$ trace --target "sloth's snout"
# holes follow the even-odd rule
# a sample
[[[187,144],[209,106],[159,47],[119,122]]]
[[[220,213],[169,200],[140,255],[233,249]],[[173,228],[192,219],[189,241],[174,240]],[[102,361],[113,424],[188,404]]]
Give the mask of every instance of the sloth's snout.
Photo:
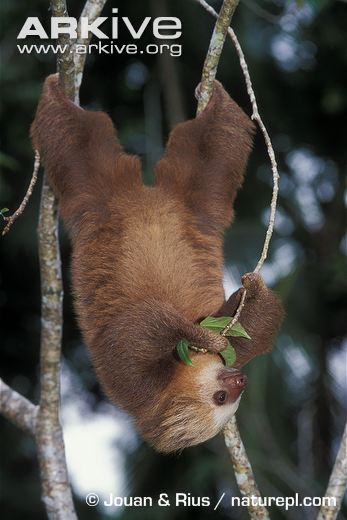
[[[245,388],[247,384],[247,376],[241,373],[238,369],[229,368],[225,368],[221,370],[221,371],[217,379],[221,382],[228,392],[229,396],[232,400],[236,400],[240,395]]]

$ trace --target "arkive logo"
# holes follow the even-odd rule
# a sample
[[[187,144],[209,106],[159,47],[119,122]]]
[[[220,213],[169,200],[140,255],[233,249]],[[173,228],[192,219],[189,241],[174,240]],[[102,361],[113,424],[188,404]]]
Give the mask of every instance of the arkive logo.
[[[41,39],[57,39],[62,34],[66,34],[72,39],[78,39],[77,30],[78,22],[76,18],[70,17],[51,17],[51,32],[48,36],[38,17],[28,17],[18,35],[16,39],[24,39],[30,36],[37,36]],[[153,36],[158,39],[176,39],[180,37],[182,33],[182,24],[179,18],[175,17],[158,17],[153,19],[152,26]],[[139,28],[135,29],[129,17],[120,17],[116,16],[111,18],[112,22],[112,30],[111,39],[118,39],[119,21],[121,20],[134,40],[140,39],[151,22],[152,18],[148,16],[144,18]],[[92,34],[100,39],[109,39],[110,37],[99,28],[109,17],[98,17],[90,24],[88,17],[81,17],[81,39],[89,38]],[[118,13],[118,8],[113,8],[112,13]]]
[[[67,35],[71,41],[75,43],[75,52],[80,54],[89,53],[93,50],[97,50],[101,53],[112,54],[116,53],[120,54],[124,52],[128,54],[162,54],[165,50],[169,50],[171,56],[181,56],[181,44],[164,43],[147,45],[144,50],[139,48],[135,43],[122,45],[115,44],[111,41],[119,39],[119,28],[121,23],[134,41],[138,42],[145,32],[151,30],[154,38],[158,40],[177,40],[182,34],[182,21],[178,18],[169,16],[152,18],[148,16],[143,19],[139,26],[135,27],[128,17],[111,16],[111,35],[107,34],[100,28],[109,17],[99,17],[90,22],[88,17],[81,17],[79,28],[77,18],[71,17],[51,17],[50,26],[50,34],[46,31],[38,17],[28,17],[24,23],[17,37],[19,41],[34,35],[42,40],[56,40],[62,35]],[[46,54],[51,50],[55,53],[64,52],[66,46],[62,45],[16,45],[20,53],[42,52]],[[100,40],[112,40],[108,43],[103,45],[102,43],[85,45],[76,40],[89,40],[93,36]],[[118,8],[112,8],[112,14],[118,14]]]

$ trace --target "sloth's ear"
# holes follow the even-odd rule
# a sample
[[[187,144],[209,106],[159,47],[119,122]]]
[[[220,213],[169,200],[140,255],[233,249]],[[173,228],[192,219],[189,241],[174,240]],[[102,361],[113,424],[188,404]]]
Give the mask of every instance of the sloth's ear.
[[[194,119],[177,125],[170,135],[164,156],[156,166],[156,184],[178,192],[183,196],[190,207],[195,213],[202,227],[206,227],[206,231],[215,231],[219,232],[230,223],[232,216],[232,204],[243,179],[243,175],[251,148],[254,126],[250,119],[234,101],[228,95],[220,83],[215,81],[212,98],[204,111]]]

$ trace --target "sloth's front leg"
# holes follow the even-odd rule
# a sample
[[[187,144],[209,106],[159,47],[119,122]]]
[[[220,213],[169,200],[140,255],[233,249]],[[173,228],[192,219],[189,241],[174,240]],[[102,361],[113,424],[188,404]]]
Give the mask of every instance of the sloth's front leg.
[[[236,337],[231,337],[230,341],[236,351],[237,357],[234,367],[239,368],[243,366],[255,357],[271,350],[276,336],[278,332],[283,319],[283,308],[276,294],[266,286],[261,276],[256,273],[247,273],[242,278],[243,287],[234,293],[223,305],[215,316],[234,316],[245,288],[247,291],[245,302],[240,318],[240,322],[250,336],[252,340]]]

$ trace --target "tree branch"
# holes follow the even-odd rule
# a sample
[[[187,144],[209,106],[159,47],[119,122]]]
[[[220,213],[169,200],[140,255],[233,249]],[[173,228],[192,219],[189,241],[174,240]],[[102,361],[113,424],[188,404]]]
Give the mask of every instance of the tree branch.
[[[42,192],[38,233],[39,237],[39,248],[41,279],[41,388],[39,412],[37,418],[36,435],[38,454],[40,464],[42,487],[42,496],[49,518],[56,519],[76,518],[69,481],[65,457],[65,450],[62,430],[59,417],[60,397],[60,370],[62,323],[62,303],[63,295],[58,237],[58,223],[57,204],[55,198],[46,178],[44,178]]]
[[[246,451],[239,433],[235,416],[234,416],[227,424],[224,429],[225,443],[228,449],[231,459],[237,483],[241,494],[250,497],[255,496],[261,498]],[[263,506],[258,504],[253,506],[252,503],[248,507],[249,514],[252,519],[266,520],[270,518],[267,509]]]
[[[208,51],[205,60],[202,72],[202,77],[199,95],[197,114],[201,113],[207,105],[212,94],[214,78],[215,80],[218,65],[228,29],[231,19],[240,0],[224,0],[220,11],[219,15],[216,14],[217,19],[211,39]]]
[[[10,421],[23,430],[35,436],[36,418],[37,420],[38,407],[33,404],[27,399],[12,389],[0,378],[0,413]]]
[[[57,202],[46,178],[44,178],[39,219],[39,250],[42,294],[41,301],[41,395],[36,427],[36,435],[41,473],[43,496],[49,518],[72,520],[76,518],[66,464],[63,435],[59,417],[60,403],[60,373],[62,326],[62,309],[63,293],[58,232],[59,224]],[[86,55],[77,55],[81,59],[76,59],[74,48],[67,35],[63,34],[59,38],[59,45],[67,50],[58,56],[57,63],[60,83],[66,95],[72,100],[78,101]],[[88,16],[91,23],[100,13],[106,0],[87,0],[81,16]],[[68,17],[66,0],[51,0],[52,15],[56,17]],[[78,75],[77,80],[75,74],[75,60],[77,61]]]
[[[63,293],[58,233],[59,222],[58,218],[57,201],[49,185],[46,177],[44,177],[42,191],[38,231],[41,283],[41,385],[40,402],[36,426],[36,437],[41,476],[42,490],[42,499],[45,505],[48,517],[53,520],[74,519],[76,518],[66,463],[63,435],[59,417],[60,399],[60,375],[62,324],[62,309]],[[74,92],[74,64],[70,41],[67,34],[59,35],[59,43],[62,47],[66,45],[68,50],[57,57],[57,66],[61,85],[68,97],[73,100]],[[51,0],[52,16],[59,17],[68,16],[65,0]]]
[[[347,486],[347,423],[346,423],[340,445],[329,481],[327,489],[325,494],[325,498],[335,498],[335,505],[322,505],[322,506],[316,520],[333,520],[337,518]]]
[[[57,57],[57,69],[59,73],[59,80],[62,88],[69,99],[74,100],[75,96],[75,81],[74,48],[68,34],[59,34],[58,42],[62,49],[66,49],[64,53],[59,53]],[[50,4],[53,17],[68,17],[68,13],[67,9],[66,0],[50,0]]]

